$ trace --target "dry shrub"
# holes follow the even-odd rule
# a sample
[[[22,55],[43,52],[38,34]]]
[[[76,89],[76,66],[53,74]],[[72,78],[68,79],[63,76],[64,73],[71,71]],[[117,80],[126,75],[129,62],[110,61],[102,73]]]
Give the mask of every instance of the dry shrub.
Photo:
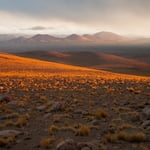
[[[107,111],[102,109],[99,109],[97,110],[93,113],[96,119],[99,119],[108,117],[108,112]]]
[[[54,138],[45,138],[41,139],[40,143],[41,147],[48,148],[50,148],[51,147],[53,142],[54,142]]]
[[[112,143],[117,141],[117,139],[118,139],[116,134],[111,134],[109,133],[105,135],[105,138],[107,141]]]
[[[115,134],[106,134],[105,137],[108,142],[116,142],[117,140],[121,140],[129,142],[141,142],[145,140],[146,138],[145,134],[141,132],[142,133],[138,132],[140,133],[129,133],[122,131],[119,132]]]
[[[88,136],[91,130],[89,126],[84,125],[80,125],[79,129],[76,129],[75,133],[76,131],[76,135],[83,136]]]
[[[15,137],[9,137],[7,138],[0,138],[0,147],[5,146],[11,143],[15,140]]]
[[[56,131],[60,130],[59,129],[57,126],[53,125],[51,125],[48,130],[48,131],[50,135],[54,135]]]
[[[119,132],[117,136],[119,140],[122,140],[130,142],[141,142],[145,140],[146,138],[145,134],[141,132],[142,133],[134,133],[130,134],[132,133],[129,133],[122,131],[120,132]]]

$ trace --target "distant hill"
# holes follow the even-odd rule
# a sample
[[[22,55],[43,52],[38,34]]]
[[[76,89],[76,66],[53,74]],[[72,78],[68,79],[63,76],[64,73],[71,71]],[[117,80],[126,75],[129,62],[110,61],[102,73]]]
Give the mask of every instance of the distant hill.
[[[0,34],[0,41],[5,41],[10,40],[18,37],[16,36],[18,35],[12,34]]]
[[[26,57],[30,57],[43,60],[60,63],[71,65],[81,66],[84,67],[88,67],[102,70],[101,69],[114,72],[125,73],[137,74],[150,75],[150,64],[145,63],[132,58],[133,59],[110,54],[107,54],[95,52],[65,52],[47,51],[36,51],[32,52],[28,52],[20,53],[16,54],[18,55]]]

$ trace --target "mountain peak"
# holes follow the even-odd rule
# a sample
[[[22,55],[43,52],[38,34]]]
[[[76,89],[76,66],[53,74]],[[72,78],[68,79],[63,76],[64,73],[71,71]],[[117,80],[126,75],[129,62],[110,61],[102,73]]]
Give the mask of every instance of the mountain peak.
[[[37,34],[32,37],[32,38],[36,39],[43,38],[48,38],[53,37],[47,34]]]
[[[69,39],[73,39],[71,40],[78,39],[80,38],[80,35],[76,34],[72,34],[66,37]]]
[[[104,31],[100,31],[102,32],[98,32],[93,35],[97,36],[120,36],[120,35],[112,32]]]
[[[87,37],[76,34],[72,34],[67,37],[66,38],[70,40],[74,40],[83,41],[89,41],[89,39]]]
[[[109,41],[118,41],[127,40],[127,38],[120,35],[112,32],[103,31],[101,32],[95,33],[93,36],[98,39],[100,40]]]

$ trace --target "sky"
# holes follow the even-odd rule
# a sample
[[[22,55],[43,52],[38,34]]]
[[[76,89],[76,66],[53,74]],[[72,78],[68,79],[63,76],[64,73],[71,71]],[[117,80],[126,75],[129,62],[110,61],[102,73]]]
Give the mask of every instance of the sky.
[[[63,35],[74,33],[83,34],[90,33],[94,33],[102,31],[108,31],[113,32],[124,35],[135,36],[150,36],[150,0],[0,0],[0,34],[16,33],[31,34],[39,34],[37,33]]]

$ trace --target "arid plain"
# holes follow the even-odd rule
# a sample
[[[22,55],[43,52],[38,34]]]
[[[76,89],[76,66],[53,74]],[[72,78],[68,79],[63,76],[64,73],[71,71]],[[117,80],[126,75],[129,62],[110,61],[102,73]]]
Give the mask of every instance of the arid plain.
[[[46,149],[59,150],[149,150],[150,144],[150,77],[120,74],[99,70],[84,67],[80,67],[45,61],[28,58],[20,57],[13,55],[4,53],[0,53],[0,149],[4,150],[8,149],[15,150],[42,150]]]

